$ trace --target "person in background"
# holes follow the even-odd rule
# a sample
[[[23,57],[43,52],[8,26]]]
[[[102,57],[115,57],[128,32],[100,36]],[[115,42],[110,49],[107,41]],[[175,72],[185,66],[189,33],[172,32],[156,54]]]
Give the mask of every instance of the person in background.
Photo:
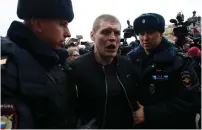
[[[201,83],[201,56],[202,54],[199,48],[197,47],[192,47],[188,50],[188,54],[192,59],[193,66],[196,72],[200,83]]]
[[[80,56],[78,47],[70,47],[67,49],[68,53],[68,58],[71,62],[72,61],[79,57]]]

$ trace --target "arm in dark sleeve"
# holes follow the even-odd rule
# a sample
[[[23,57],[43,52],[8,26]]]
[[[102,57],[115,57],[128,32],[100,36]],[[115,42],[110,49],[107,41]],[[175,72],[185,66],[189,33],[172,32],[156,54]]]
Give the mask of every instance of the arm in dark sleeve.
[[[71,71],[72,81],[74,83],[76,90],[76,97],[77,95],[75,102],[75,109],[77,117],[77,128],[80,128],[81,126],[81,121],[80,116],[81,118],[80,111],[80,107],[81,109],[79,102],[79,97],[78,84],[77,75],[77,71],[76,66],[74,62],[71,62],[70,65],[72,69]]]
[[[178,79],[177,77],[173,82],[173,84],[172,88],[176,88],[176,91],[173,91],[173,97],[168,100],[164,102],[162,102],[153,106],[144,107],[145,118],[145,122],[150,123],[165,120],[163,121],[168,121],[170,122],[175,121],[180,118],[179,115],[183,116],[185,117],[189,115],[193,115],[198,105],[200,104],[198,100],[199,100],[200,96],[200,86],[198,81],[197,76],[190,61],[188,60],[187,60],[182,67],[177,75]]]
[[[1,78],[1,93],[2,97],[1,104],[1,128],[11,129],[17,129],[34,128],[34,124],[32,115],[30,107],[25,103],[24,98],[20,93],[20,86],[18,86],[17,73],[17,68],[13,63],[8,61],[8,63],[4,65],[1,66],[1,73],[2,71]]]
[[[138,96],[138,92],[137,94],[138,90],[138,86],[140,81],[140,71],[139,71],[137,66],[134,64],[133,64],[132,60],[130,60],[131,64],[130,66],[131,68],[132,78],[131,76],[132,80],[131,79],[132,83],[132,88],[133,86],[132,91],[133,91],[131,103],[132,106],[134,111],[136,111],[138,108],[137,104]]]
[[[77,91],[76,112],[78,117],[78,121],[77,128],[82,129],[94,129],[98,128],[97,124],[96,123],[96,118],[89,119],[87,118],[85,113],[86,109],[84,108],[86,103],[85,102],[84,100],[83,102],[83,96],[81,90],[82,92],[81,87],[82,86],[81,81],[82,80],[79,76],[81,72],[82,73],[79,68],[77,62],[73,61],[71,64],[72,70],[73,79],[76,85]]]
[[[78,117],[77,110],[76,112],[78,102],[77,101],[78,94],[77,93],[76,80],[74,80],[74,74],[73,70],[74,71],[72,66],[72,62],[68,60],[66,60],[65,65],[65,67],[64,65],[66,72],[67,70],[67,75],[68,87],[68,91],[67,89],[70,98],[71,98],[70,102],[71,101],[69,105],[71,106],[72,110],[71,115],[72,113],[72,117],[71,120],[72,124],[71,128],[76,128],[77,126],[78,121]]]

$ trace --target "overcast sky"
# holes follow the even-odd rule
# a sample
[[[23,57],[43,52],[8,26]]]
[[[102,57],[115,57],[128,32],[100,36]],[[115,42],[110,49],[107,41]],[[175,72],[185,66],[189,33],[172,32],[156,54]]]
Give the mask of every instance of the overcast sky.
[[[70,30],[73,38],[77,35],[82,35],[84,36],[84,40],[90,40],[90,33],[94,19],[101,14],[107,13],[110,14],[115,15],[120,21],[122,25],[122,29],[126,28],[127,27],[126,20],[130,19],[131,23],[132,23],[134,19],[143,13],[147,13],[151,12],[158,13],[164,16],[165,20],[166,20],[166,24],[170,24],[169,21],[171,18],[175,18],[177,13],[178,12],[182,11],[184,13],[185,19],[192,16],[193,9],[197,11],[197,16],[201,16],[202,12],[202,0],[72,0],[75,16],[74,20],[69,24],[69,25]],[[17,0],[0,0],[0,35],[1,35],[5,36],[8,28],[10,24],[13,20],[19,20],[16,14],[17,4]]]

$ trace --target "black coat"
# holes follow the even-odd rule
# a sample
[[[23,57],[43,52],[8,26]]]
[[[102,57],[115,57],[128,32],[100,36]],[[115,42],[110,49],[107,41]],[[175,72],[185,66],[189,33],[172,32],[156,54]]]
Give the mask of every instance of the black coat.
[[[17,22],[13,22],[10,27],[8,31],[8,37],[1,39],[1,44],[2,60],[7,59],[6,63],[3,63],[1,67],[2,72],[1,75],[1,82],[2,106],[1,113],[5,118],[9,116],[13,118],[11,119],[13,128],[25,129],[38,128],[36,129],[44,128],[48,129],[53,128],[76,128],[76,119],[74,105],[76,97],[76,91],[75,87],[71,81],[70,72],[71,68],[66,63],[66,52],[56,52],[52,50],[39,41],[31,32],[27,27],[21,23]],[[5,106],[7,105],[12,106],[12,109]],[[62,57],[62,53],[64,54]]]
[[[138,66],[141,71],[141,82],[138,91],[139,96],[138,97],[139,102],[144,106],[145,121],[144,124],[138,125],[137,124],[137,128],[152,128],[154,129],[159,128],[163,129],[170,128],[179,128],[183,129],[188,128],[195,128],[195,117],[197,105],[198,100],[200,96],[199,94],[200,86],[196,74],[193,69],[190,58],[182,54],[177,52],[177,50],[173,45],[163,38],[162,43],[154,50],[152,54],[148,56],[145,54],[144,49],[140,46],[128,54],[135,65]]]
[[[117,76],[119,79],[119,83],[121,84],[122,88],[119,93],[125,93],[120,96],[117,94],[113,96],[118,97],[116,101],[118,102],[120,101],[120,107],[111,110],[112,112],[116,111],[116,113],[119,117],[123,117],[117,120],[116,115],[112,115],[110,116],[105,114],[105,109],[110,110],[109,105],[113,105],[107,102],[111,100],[109,95],[113,94],[108,91],[109,89],[105,80],[105,76],[106,76],[101,64],[97,62],[94,55],[93,51],[86,54],[75,60],[72,64],[73,71],[77,85],[78,91],[78,95],[79,103],[78,110],[81,120],[81,125],[85,125],[94,119],[96,120],[91,128],[133,128],[132,111],[137,109],[135,89],[137,84],[138,78],[137,70],[134,67],[131,61],[120,56],[113,60],[117,60],[116,70]],[[105,125],[105,120],[110,117],[109,125]],[[122,111],[121,107],[127,107],[127,111]],[[124,97],[124,103],[121,101]],[[116,124],[114,126],[111,124]],[[118,87],[120,86],[115,86]]]

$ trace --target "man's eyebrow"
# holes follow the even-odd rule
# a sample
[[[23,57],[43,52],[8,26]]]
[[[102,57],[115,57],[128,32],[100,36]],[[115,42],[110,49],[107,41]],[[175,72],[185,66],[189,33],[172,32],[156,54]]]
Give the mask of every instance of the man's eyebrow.
[[[118,31],[122,31],[118,29],[115,28],[107,27],[102,29],[103,30],[111,30]]]

